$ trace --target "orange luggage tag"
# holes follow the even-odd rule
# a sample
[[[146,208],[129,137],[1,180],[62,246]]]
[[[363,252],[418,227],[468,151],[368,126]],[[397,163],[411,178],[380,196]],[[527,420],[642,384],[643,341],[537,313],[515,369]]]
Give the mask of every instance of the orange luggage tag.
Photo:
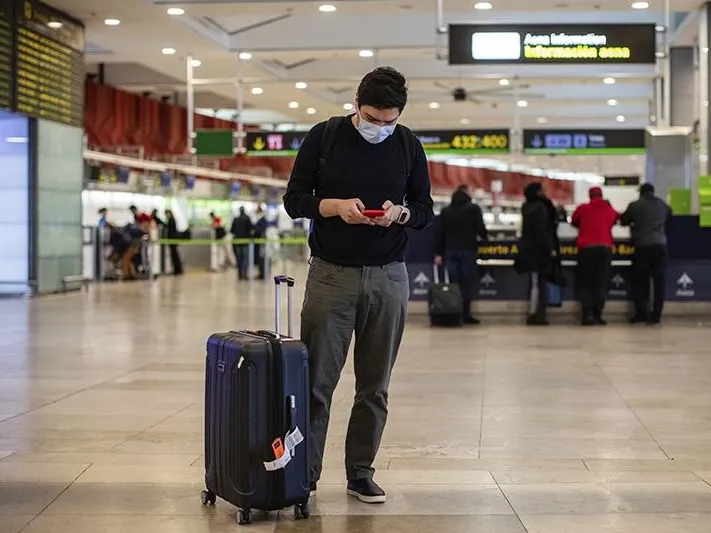
[[[277,460],[284,456],[285,452],[284,446],[281,438],[276,438],[273,442],[271,446],[274,453],[274,455]]]

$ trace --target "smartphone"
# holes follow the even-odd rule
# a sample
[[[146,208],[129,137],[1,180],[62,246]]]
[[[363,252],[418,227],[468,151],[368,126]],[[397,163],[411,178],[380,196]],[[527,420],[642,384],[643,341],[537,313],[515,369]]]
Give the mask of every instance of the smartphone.
[[[385,215],[385,210],[381,209],[367,209],[363,211],[362,210],[362,214],[367,217],[372,218],[376,218],[381,217]]]

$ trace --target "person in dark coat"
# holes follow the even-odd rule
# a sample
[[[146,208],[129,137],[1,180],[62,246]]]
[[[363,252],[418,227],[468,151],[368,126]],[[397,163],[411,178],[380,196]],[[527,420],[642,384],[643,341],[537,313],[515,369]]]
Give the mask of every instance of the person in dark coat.
[[[479,324],[479,320],[473,317],[471,311],[471,304],[478,284],[477,263],[479,242],[486,242],[488,238],[481,208],[472,202],[472,198],[466,185],[462,185],[453,193],[451,204],[443,209],[436,223],[435,262],[439,268],[444,261],[451,283],[459,285],[462,296],[464,324]]]
[[[257,222],[253,225],[253,237],[256,239],[265,239],[267,230],[268,223],[263,210],[260,205],[256,211]],[[258,279],[265,280],[266,244],[261,244],[261,243],[254,246],[254,261],[259,273]]]
[[[244,207],[240,207],[239,214],[232,222],[230,231],[234,239],[250,239],[253,234],[253,225],[251,220],[245,211]],[[239,280],[247,280],[249,276],[249,244],[234,244],[233,247],[237,265]]]
[[[166,220],[166,238],[170,240],[175,240],[184,238],[183,234],[177,230],[177,224],[172,210],[165,210]],[[169,246],[171,261],[173,268],[173,275],[183,275],[183,266],[182,261],[177,244],[170,244]]]
[[[559,243],[557,235],[557,214],[554,205],[545,195],[540,183],[531,183],[524,189],[525,201],[522,207],[522,232],[515,267],[518,272],[529,274],[531,283],[530,306],[530,313],[527,321],[528,325],[537,326],[548,325],[547,314],[548,289],[547,279],[559,258]]]

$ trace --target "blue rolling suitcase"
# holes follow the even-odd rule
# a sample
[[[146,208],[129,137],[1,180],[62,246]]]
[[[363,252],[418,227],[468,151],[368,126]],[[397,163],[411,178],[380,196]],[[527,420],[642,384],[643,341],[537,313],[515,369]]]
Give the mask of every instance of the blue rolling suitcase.
[[[211,334],[207,342],[205,401],[205,473],[206,489],[201,496],[203,505],[214,504],[217,496],[238,507],[237,520],[240,525],[251,523],[252,510],[276,511],[293,505],[295,519],[309,518],[310,475],[308,461],[309,409],[309,373],[307,349],[303,342],[292,338],[293,308],[292,303],[293,279],[278,275],[275,279],[276,311],[276,332],[256,331],[235,331]],[[288,288],[288,337],[281,336],[280,305],[280,286],[285,283]]]

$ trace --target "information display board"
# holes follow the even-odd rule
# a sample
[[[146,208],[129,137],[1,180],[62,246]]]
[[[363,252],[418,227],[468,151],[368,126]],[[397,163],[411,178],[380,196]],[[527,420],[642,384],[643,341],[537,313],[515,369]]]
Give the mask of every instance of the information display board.
[[[16,14],[15,105],[17,111],[26,115],[50,120],[78,127],[83,127],[85,65],[83,53],[84,47],[84,28],[80,22],[36,0],[23,0]]]
[[[523,153],[529,153],[590,155],[607,154],[642,154],[645,150],[645,131],[641,129],[578,130],[566,129],[557,129],[553,130],[523,130]]]
[[[248,132],[245,141],[248,156],[295,156],[308,132]]]
[[[414,132],[421,142],[427,154],[485,154],[508,153],[510,148],[510,139],[509,130],[502,129],[498,130],[443,130],[421,131]]]
[[[616,175],[612,176],[604,176],[604,186],[609,187],[635,187],[641,185],[641,179],[639,175]]]
[[[656,60],[656,30],[654,24],[548,24],[488,25],[454,24],[449,26],[449,63],[453,65],[478,64],[654,64]]]
[[[10,109],[13,107],[14,63],[14,34],[13,29],[14,25],[13,0],[0,0],[0,109]]]

